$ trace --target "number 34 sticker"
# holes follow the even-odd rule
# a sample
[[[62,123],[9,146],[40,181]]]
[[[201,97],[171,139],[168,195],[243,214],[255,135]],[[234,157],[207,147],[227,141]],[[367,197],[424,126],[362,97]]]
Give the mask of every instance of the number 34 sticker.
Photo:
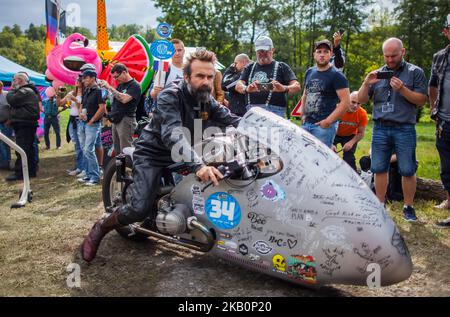
[[[207,216],[212,223],[221,229],[231,229],[237,226],[241,219],[241,209],[237,200],[232,196],[226,193],[222,192],[218,192],[211,195],[207,200],[205,206],[205,211]]]

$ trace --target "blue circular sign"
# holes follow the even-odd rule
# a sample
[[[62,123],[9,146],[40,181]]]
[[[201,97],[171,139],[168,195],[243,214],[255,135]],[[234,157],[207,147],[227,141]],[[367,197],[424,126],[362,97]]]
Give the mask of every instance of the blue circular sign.
[[[241,209],[237,200],[231,195],[227,193],[223,192],[218,192],[211,195],[207,200],[205,206],[205,212],[209,220],[220,229],[231,229],[235,227],[240,223],[241,217]]]
[[[166,40],[155,40],[151,45],[151,53],[154,58],[162,60],[169,59],[175,54],[175,50],[174,45],[170,42]]]
[[[167,23],[161,23],[157,26],[156,30],[157,34],[164,39],[170,37],[170,36],[173,31],[173,26]]]

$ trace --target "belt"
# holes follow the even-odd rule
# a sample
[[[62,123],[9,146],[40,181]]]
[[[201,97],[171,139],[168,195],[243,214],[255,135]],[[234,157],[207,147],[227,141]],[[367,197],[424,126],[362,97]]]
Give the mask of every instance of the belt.
[[[403,125],[407,123],[402,123],[390,120],[380,119],[376,119],[378,120],[374,120],[376,124],[381,125],[379,126],[392,127],[398,127]]]

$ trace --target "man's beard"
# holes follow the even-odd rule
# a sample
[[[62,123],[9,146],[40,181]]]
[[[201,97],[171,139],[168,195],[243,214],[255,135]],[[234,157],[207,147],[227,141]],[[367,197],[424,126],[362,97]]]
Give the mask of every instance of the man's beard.
[[[206,85],[201,86],[197,88],[192,87],[190,83],[188,81],[187,86],[187,87],[192,96],[199,102],[204,103],[208,102],[209,101],[212,90],[211,87],[209,87]]]

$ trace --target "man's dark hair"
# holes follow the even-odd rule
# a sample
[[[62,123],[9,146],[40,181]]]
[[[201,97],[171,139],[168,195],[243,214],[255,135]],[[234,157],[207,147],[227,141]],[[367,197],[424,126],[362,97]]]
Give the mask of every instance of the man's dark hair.
[[[118,72],[116,73],[128,72],[128,70],[126,66],[120,63],[116,63],[118,64],[115,64],[111,70],[111,73],[115,73]]]
[[[190,54],[187,58],[187,60],[183,68],[183,72],[185,76],[186,75],[190,78],[192,71],[191,64],[196,60],[198,60],[204,62],[209,62],[213,64],[214,65],[216,61],[216,56],[214,52],[209,51],[205,49],[197,49],[196,51]]]

